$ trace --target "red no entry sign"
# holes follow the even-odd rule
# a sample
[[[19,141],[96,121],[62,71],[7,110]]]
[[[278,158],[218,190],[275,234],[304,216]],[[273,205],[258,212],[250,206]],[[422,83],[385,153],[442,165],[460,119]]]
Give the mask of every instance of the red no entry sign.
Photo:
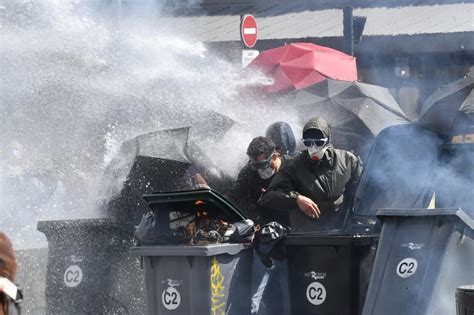
[[[241,22],[241,37],[243,42],[245,46],[249,48],[253,48],[255,45],[257,41],[257,37],[258,33],[257,25],[255,17],[251,15],[244,15]]]

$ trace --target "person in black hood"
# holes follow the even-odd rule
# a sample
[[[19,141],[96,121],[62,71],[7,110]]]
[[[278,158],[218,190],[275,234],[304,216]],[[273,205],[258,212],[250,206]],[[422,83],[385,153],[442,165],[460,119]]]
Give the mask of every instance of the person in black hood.
[[[295,156],[297,154],[296,147],[296,140],[292,130],[289,124],[283,121],[279,121],[272,124],[267,128],[265,136],[270,139],[275,143],[277,152],[283,155]]]
[[[329,125],[324,119],[317,117],[308,121],[303,129],[303,143],[307,149],[303,151],[286,165],[273,179],[269,187],[259,200],[259,204],[270,212],[289,212],[290,224],[293,231],[298,232],[304,232],[322,230],[338,230],[344,228],[347,220],[347,206],[362,171],[362,167],[358,158],[350,152],[333,148],[331,141],[331,129]]]

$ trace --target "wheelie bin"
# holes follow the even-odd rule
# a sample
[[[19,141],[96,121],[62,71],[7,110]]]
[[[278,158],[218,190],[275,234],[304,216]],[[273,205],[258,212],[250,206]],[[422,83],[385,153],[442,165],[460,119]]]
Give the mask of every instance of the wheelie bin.
[[[455,298],[456,296],[456,315],[459,315],[474,314],[474,285],[464,285],[466,286],[461,286],[457,288]]]
[[[387,209],[378,211],[378,216],[383,224],[371,278],[362,314],[366,315],[387,314],[421,315],[426,314],[456,314],[453,294],[458,286],[471,283],[474,276],[474,242],[473,238],[474,220],[463,211],[459,209]]]
[[[46,298],[46,314],[88,314],[92,313],[101,314],[118,314],[143,313],[145,297],[140,285],[141,279],[140,265],[130,255],[128,250],[131,245],[123,236],[123,232],[117,222],[111,219],[83,219],[75,220],[39,221],[36,228],[47,236],[48,244],[48,257],[45,294]]]
[[[160,245],[135,246],[131,250],[132,255],[141,256],[143,261],[148,314],[250,314],[251,271],[252,259],[252,252],[250,244],[232,243],[207,244],[195,245],[183,244],[163,245],[161,240]],[[192,191],[169,192],[150,194],[143,197],[154,212],[156,217],[158,234],[173,235],[174,227],[179,220],[198,215],[205,215],[210,218],[222,220],[231,223],[245,219],[244,215],[233,205],[221,195],[214,191],[205,189]]]
[[[286,247],[288,263],[288,276],[290,296],[290,306],[292,314],[323,314],[328,315],[359,314],[367,287],[374,255],[377,235],[324,235],[312,233],[300,233],[298,234],[289,234],[284,241]]]

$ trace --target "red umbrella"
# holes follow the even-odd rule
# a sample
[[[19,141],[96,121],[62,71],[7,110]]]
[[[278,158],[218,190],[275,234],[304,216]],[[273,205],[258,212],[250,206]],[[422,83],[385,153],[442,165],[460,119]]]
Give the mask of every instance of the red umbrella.
[[[346,81],[357,81],[356,58],[333,49],[309,43],[293,43],[284,46],[264,51],[260,53],[258,57],[251,62],[248,67],[258,69],[270,77],[274,80],[273,84],[267,87],[267,92],[276,92],[291,89],[301,89],[322,81],[327,78]]]

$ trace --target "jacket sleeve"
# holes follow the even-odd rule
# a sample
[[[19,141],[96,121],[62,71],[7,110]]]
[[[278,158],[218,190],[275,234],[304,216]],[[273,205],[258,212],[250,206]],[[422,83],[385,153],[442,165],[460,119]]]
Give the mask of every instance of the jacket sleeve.
[[[362,171],[363,167],[361,159],[360,159],[356,156],[352,154],[351,164],[352,162],[351,169],[352,172],[351,177],[351,182],[357,184],[361,176]]]
[[[353,154],[349,152],[350,156],[351,170],[351,177],[345,188],[344,198],[347,206],[352,207],[354,195],[361,176],[362,170],[363,168],[361,160],[356,156]]]
[[[295,182],[291,173],[291,168],[285,167],[277,173],[272,180],[269,187],[259,200],[259,204],[264,208],[269,210],[280,211],[288,211],[293,208],[297,207],[296,200],[289,197],[289,192],[293,191],[297,191],[297,188]]]

